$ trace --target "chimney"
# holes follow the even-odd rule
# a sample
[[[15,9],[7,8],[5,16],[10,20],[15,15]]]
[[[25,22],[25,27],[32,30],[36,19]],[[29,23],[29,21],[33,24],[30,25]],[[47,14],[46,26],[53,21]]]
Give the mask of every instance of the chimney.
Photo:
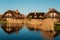
[[[18,10],[14,11],[17,13],[18,13]]]
[[[54,11],[56,9],[52,8],[49,8],[48,11]]]
[[[36,14],[36,10],[34,14],[35,16]]]

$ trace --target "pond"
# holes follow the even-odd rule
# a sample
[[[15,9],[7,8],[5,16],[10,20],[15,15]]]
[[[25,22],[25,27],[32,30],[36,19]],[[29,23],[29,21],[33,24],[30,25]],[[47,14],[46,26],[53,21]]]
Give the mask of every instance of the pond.
[[[42,31],[42,30],[36,30],[36,31],[28,29],[27,26],[23,24],[8,24],[8,23],[5,23],[5,24],[0,24],[0,40],[60,40],[60,34],[59,31],[58,32],[56,31],[56,32],[55,31],[54,32],[50,32],[50,31]],[[55,33],[54,33],[55,32]]]

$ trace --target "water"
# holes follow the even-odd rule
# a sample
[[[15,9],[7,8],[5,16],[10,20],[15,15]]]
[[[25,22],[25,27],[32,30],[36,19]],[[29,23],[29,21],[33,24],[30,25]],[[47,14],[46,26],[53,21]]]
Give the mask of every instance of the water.
[[[20,26],[18,23],[17,27],[14,23],[11,27],[11,23],[10,25],[9,23],[10,26],[7,26],[8,24],[4,24],[0,25],[0,40],[60,40],[60,36],[59,32],[55,32],[57,33],[55,34],[52,32],[45,31],[39,30],[33,31],[35,30],[29,30],[26,26],[25,24],[23,27],[22,23]],[[16,26],[13,26],[14,25]]]

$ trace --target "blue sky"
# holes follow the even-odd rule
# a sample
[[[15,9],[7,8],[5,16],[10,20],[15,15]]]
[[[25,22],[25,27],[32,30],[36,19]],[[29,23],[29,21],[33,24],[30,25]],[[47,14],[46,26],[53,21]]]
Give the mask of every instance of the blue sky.
[[[30,12],[34,12],[36,10],[38,12],[47,12],[48,8],[54,8],[58,10],[59,12],[60,10],[60,0],[0,0],[0,14],[3,13],[8,10],[14,10],[18,9],[20,13],[25,14],[25,15],[29,13]]]

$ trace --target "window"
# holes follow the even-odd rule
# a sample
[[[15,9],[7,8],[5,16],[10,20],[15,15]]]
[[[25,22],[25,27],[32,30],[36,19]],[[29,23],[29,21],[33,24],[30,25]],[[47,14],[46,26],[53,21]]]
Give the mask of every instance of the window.
[[[12,16],[12,14],[8,13],[7,12],[6,16]]]
[[[8,32],[12,30],[11,28],[6,28],[6,32],[7,30]]]
[[[60,20],[57,18],[53,18],[54,23],[55,22],[58,22]]]
[[[18,16],[21,17],[21,15]]]
[[[50,17],[52,17],[53,13],[50,13]]]
[[[34,17],[35,18],[37,18],[36,14]]]
[[[39,17],[40,18],[41,17],[42,18],[41,14]]]
[[[58,16],[56,15],[58,14],[54,13],[54,17]]]
[[[29,17],[30,18],[32,18],[31,14]]]

